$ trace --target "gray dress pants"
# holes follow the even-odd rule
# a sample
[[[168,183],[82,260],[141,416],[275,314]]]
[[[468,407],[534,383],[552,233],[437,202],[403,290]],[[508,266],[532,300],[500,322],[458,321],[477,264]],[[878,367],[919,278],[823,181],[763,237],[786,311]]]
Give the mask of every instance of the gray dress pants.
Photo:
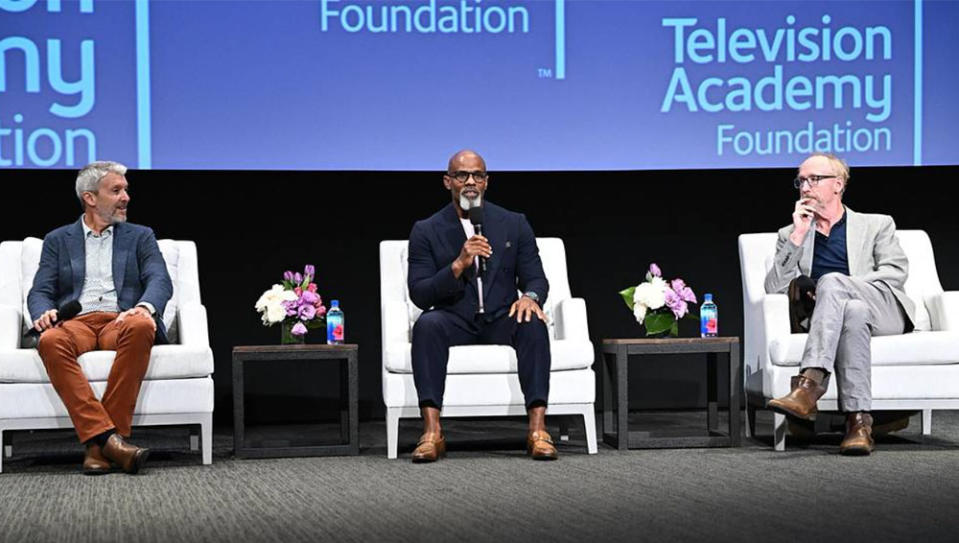
[[[871,337],[904,333],[907,321],[904,312],[889,288],[883,283],[871,283],[839,273],[829,273],[819,279],[816,289],[816,303],[810,324],[810,330],[800,368],[819,368],[836,375],[840,408],[845,412],[866,411],[871,410]],[[829,387],[829,375],[823,385]]]

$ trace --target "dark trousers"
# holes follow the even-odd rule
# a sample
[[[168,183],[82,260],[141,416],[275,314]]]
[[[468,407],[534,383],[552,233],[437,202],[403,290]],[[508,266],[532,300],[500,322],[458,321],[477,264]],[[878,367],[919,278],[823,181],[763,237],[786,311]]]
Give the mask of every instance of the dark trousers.
[[[414,325],[412,333],[412,368],[420,405],[442,408],[450,346],[479,344],[512,346],[516,350],[518,365],[518,375],[527,408],[533,405],[546,405],[549,391],[550,356],[548,332],[545,324],[534,316],[531,321],[519,323],[506,315],[487,323],[479,318],[476,322],[466,321],[457,314],[440,309],[422,313]]]

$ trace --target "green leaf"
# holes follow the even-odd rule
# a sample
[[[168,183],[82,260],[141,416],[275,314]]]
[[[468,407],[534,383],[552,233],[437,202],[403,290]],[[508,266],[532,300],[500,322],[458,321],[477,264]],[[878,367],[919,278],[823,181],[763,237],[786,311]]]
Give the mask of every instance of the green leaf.
[[[661,333],[671,329],[676,323],[672,313],[659,313],[649,312],[646,316],[644,324],[645,324],[647,335],[653,335]]]
[[[700,316],[691,310],[683,317],[686,318],[690,320],[694,320],[698,321]]]
[[[670,329],[670,334],[673,338],[678,336],[678,321],[674,321],[673,324]]]
[[[633,310],[634,304],[633,298],[636,287],[632,286],[621,291],[618,293],[620,294],[631,311]]]

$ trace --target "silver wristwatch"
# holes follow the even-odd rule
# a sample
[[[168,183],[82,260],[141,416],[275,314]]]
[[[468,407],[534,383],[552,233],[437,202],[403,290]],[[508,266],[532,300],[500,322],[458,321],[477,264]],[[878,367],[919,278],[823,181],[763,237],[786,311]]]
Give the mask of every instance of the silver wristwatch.
[[[529,298],[534,301],[534,302],[539,303],[540,299],[537,293],[533,291],[527,291],[522,295]]]

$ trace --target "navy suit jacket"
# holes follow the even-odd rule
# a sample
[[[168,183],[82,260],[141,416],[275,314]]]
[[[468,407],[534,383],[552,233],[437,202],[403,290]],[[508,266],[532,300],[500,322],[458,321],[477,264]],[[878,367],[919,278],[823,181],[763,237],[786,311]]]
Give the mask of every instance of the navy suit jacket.
[[[470,268],[456,279],[450,266],[458,256],[466,240],[465,232],[452,202],[429,218],[415,223],[409,237],[408,264],[408,286],[412,301],[421,309],[440,308],[455,312],[468,322],[473,321],[478,307],[474,269]],[[492,255],[488,261],[486,275],[483,280],[485,319],[490,322],[503,315],[518,298],[517,289],[523,292],[534,291],[539,297],[541,306],[547,300],[549,286],[542,265],[533,231],[524,215],[510,211],[485,201],[483,230],[492,248]]]
[[[156,344],[167,343],[166,332],[162,317],[162,313],[172,295],[172,283],[152,229],[144,226],[128,223],[115,223],[113,233],[113,278],[118,297],[119,310],[124,311],[134,307],[141,302],[151,303],[156,310],[155,319],[157,325]],[[86,259],[84,233],[80,220],[53,230],[44,238],[39,265],[27,301],[31,319],[35,321],[47,310],[59,308],[69,301],[79,299],[84,284]]]

